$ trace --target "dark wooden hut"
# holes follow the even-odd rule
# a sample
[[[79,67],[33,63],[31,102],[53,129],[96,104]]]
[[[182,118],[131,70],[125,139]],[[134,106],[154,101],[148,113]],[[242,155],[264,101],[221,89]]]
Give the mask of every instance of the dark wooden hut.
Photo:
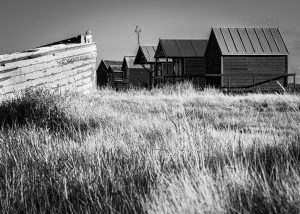
[[[149,87],[150,82],[149,79],[149,74],[147,70],[151,69],[149,65],[144,65],[144,67],[140,65],[135,65],[134,62],[136,56],[125,56],[122,65],[122,70],[124,73],[124,77],[130,86],[143,88],[144,87]]]
[[[171,82],[180,81],[186,79],[193,80],[194,83],[200,86],[204,86],[205,82],[204,77],[206,70],[206,66],[205,51],[207,46],[208,40],[172,40],[160,39],[155,55],[156,61],[161,60],[165,60],[166,69],[162,69],[163,73],[156,69],[155,74],[155,79],[162,79],[166,82]]]
[[[285,86],[287,85],[288,63],[288,51],[286,46],[278,29],[276,28],[212,28],[205,55],[207,59],[207,67],[206,84],[225,88],[236,87],[271,86],[279,85],[275,82],[278,81]]]
[[[139,46],[139,48],[136,56],[134,62],[135,65],[140,65],[147,71],[149,75],[149,80],[150,86],[151,88],[154,83],[154,81],[153,80],[155,76],[155,70],[157,67],[158,72],[156,73],[166,73],[166,67],[167,69],[166,62],[164,59],[160,59],[156,60],[155,58],[155,54],[157,47],[158,46]],[[170,61],[169,66],[169,68],[170,70],[173,64]]]
[[[122,61],[108,60],[101,60],[101,61],[98,68],[96,72],[97,74],[97,85],[98,87],[110,85],[113,85],[115,81],[120,81],[120,77],[122,79],[123,74],[122,67],[123,62]]]
[[[154,75],[155,67],[155,59],[154,57],[157,46],[139,46],[139,48],[136,56],[134,62],[135,65],[140,65],[148,72],[149,80],[149,86],[151,87],[153,82],[152,80]]]

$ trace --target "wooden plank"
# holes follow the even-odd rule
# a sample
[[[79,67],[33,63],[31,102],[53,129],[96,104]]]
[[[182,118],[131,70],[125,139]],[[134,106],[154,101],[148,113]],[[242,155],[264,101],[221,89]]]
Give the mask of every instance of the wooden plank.
[[[67,81],[65,84],[61,85],[58,86],[53,83],[49,83],[45,85],[38,86],[35,88],[46,88],[51,91],[64,93],[65,92],[69,91],[74,92],[79,91],[78,88],[78,86],[73,82],[68,83]],[[82,87],[82,85],[93,85],[90,78],[89,77],[84,79],[83,79],[79,81],[80,85],[79,87]],[[10,94],[12,93],[7,93]]]
[[[52,61],[57,61],[57,64],[60,65],[68,64],[70,62],[67,60],[70,58],[75,58],[78,56],[88,53],[96,53],[97,49],[96,46],[92,46],[84,47],[77,49],[73,50],[69,50],[50,55],[42,56],[38,58],[33,59],[23,60],[16,62],[5,64],[5,66],[0,66],[0,75],[2,75],[7,70],[16,69],[38,64],[48,63]],[[69,58],[68,59],[64,59],[64,58]]]
[[[57,73],[62,73],[60,72],[71,70],[85,66],[85,65],[94,64],[96,63],[96,58],[92,58],[92,59],[85,61],[74,62],[74,63],[62,66],[54,67],[33,72],[29,73],[26,73],[19,75],[3,78],[0,79],[0,88],[8,85],[12,85],[17,84],[28,81],[53,75]]]
[[[62,76],[57,77],[57,75],[48,82],[44,82],[40,84],[37,85],[39,86],[50,86],[59,86],[68,84],[75,83],[80,80],[85,78],[90,77],[91,79],[91,75],[92,73],[90,68],[86,68],[81,70],[76,73],[71,73],[71,71],[66,72],[61,75]]]
[[[29,87],[33,87],[45,85],[48,83],[52,83],[53,81],[56,85],[59,84],[63,84],[63,82],[69,82],[65,79],[78,79],[78,76],[83,75],[83,76],[92,75],[92,72],[95,72],[95,65],[93,64],[94,65],[89,65],[82,67],[79,69],[74,69],[56,74],[54,75],[48,76],[44,78],[40,78],[33,80],[28,81],[13,85],[9,85],[4,87],[0,89],[0,93],[3,94],[11,92],[18,91],[25,89]]]
[[[15,84],[0,84],[1,88],[4,88],[9,86],[13,87],[14,85],[25,84],[29,84],[31,83],[32,85],[36,83],[37,84],[39,84],[39,80],[41,82],[43,82],[54,76],[63,74],[71,71],[76,73],[82,69],[86,68],[88,66],[95,66],[95,62],[96,60],[92,61],[91,62],[93,63],[86,64],[76,67],[71,68],[66,70],[63,70],[59,72],[47,73],[43,76],[37,77],[31,79],[29,78],[25,81],[15,82]]]
[[[183,65],[184,67],[185,75],[198,74],[205,74],[206,72],[206,61],[205,57],[200,57],[202,58],[185,58],[184,61]]]
[[[90,90],[94,87],[93,86],[92,82],[90,82],[84,85],[82,85],[76,88],[78,89],[75,89],[79,92],[84,92],[88,90]]]
[[[72,80],[69,81],[64,83],[64,84],[58,86],[52,83],[49,84],[45,86],[40,86],[42,87],[46,87],[51,89],[55,89],[61,91],[75,91],[73,92],[79,91],[86,85],[90,85],[92,86],[93,84],[91,80],[90,76],[89,76],[82,79],[76,81]]]
[[[23,59],[25,60],[32,57],[32,58],[37,56],[44,55],[53,54],[53,53],[65,51],[70,50],[81,48],[83,47],[96,46],[96,44],[95,43],[92,43],[88,44],[62,44],[51,46],[44,47],[32,49],[26,51],[13,53],[9,54],[0,55],[0,63],[8,63],[11,61],[13,61]]]
[[[66,60],[68,63],[72,63],[86,60],[97,57],[96,56],[96,53],[88,53],[90,54],[86,54],[75,56],[73,56],[68,58],[60,59],[57,61],[52,61],[48,63],[47,62],[42,64],[34,65],[26,67],[19,68],[5,73],[2,73],[0,76],[2,78],[4,78],[12,76],[16,76],[22,74],[31,73],[37,71],[44,70],[48,68],[57,67],[62,66],[66,64],[67,66]]]

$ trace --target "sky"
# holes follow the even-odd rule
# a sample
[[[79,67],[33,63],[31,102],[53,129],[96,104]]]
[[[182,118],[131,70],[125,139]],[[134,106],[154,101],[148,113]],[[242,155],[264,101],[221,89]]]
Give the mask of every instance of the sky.
[[[289,73],[300,73],[300,0],[294,0],[110,0],[106,1],[96,0],[1,0],[0,15],[1,36],[0,43],[0,54],[22,51],[53,42],[61,40],[81,34],[91,30],[98,49],[98,63],[103,59],[122,60],[124,56],[131,56],[136,54],[137,48],[137,36],[134,31],[137,24],[142,29],[141,36],[141,45],[157,45],[159,38],[166,39],[208,39],[211,27],[279,27],[290,53],[289,62]]]

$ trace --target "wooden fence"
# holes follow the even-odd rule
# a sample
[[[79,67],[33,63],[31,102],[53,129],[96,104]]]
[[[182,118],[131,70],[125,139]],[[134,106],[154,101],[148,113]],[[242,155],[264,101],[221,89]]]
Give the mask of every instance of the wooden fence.
[[[45,87],[51,89],[63,91],[68,90],[74,90],[80,92],[87,92],[94,87],[96,87],[96,81],[95,77],[97,50],[96,45],[92,40],[92,36],[89,31],[86,34],[77,36],[70,39],[22,52],[0,55],[0,95],[9,95],[27,88]]]
[[[219,78],[220,86],[214,86],[218,88],[229,89],[244,89],[253,88],[259,86],[266,89],[274,87],[280,87],[277,82],[280,80],[287,83],[288,77],[292,77],[292,82],[288,85],[292,85],[296,89],[296,73],[291,73],[289,74],[278,75],[272,74],[262,74],[248,75],[248,76],[252,81],[247,84],[241,84],[239,85],[235,84],[235,85],[231,83],[232,79],[239,77],[243,77],[247,75],[214,74],[196,75],[171,76],[164,76],[154,77],[155,83],[157,85],[162,85],[166,83],[174,83],[178,82],[191,81],[194,85],[202,87],[208,86],[208,78]],[[223,78],[223,84],[222,84],[221,78]]]

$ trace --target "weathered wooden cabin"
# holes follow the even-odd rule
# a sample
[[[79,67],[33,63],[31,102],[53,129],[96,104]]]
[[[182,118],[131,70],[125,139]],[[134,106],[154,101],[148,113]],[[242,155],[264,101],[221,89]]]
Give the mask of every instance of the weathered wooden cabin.
[[[139,48],[134,60],[134,64],[146,65],[150,65],[150,69],[153,70],[154,70],[155,60],[154,55],[155,57],[155,53],[157,46],[139,46]]]
[[[163,69],[161,73],[156,67],[155,76],[156,82],[162,81],[165,82],[173,82],[180,81],[186,79],[192,80],[196,85],[200,86],[204,86],[205,84],[206,64],[205,53],[208,41],[209,40],[174,40],[160,39],[157,48],[155,55],[156,61],[164,60],[165,62],[166,69]]]
[[[117,82],[121,80],[119,79],[123,79],[123,74],[122,67],[123,61],[107,60],[101,60],[101,61],[97,70],[97,87],[100,87],[109,85],[113,86],[115,82]]]
[[[134,64],[135,56],[125,56],[123,62],[122,66],[122,70],[124,73],[124,80],[125,78],[130,86],[143,88],[144,87],[149,87],[150,83],[149,78],[149,74],[147,70],[151,69],[149,65],[144,65],[144,67],[140,65],[136,65]]]
[[[156,63],[154,56],[155,56],[156,46],[139,46],[139,48],[136,56],[134,62],[135,65],[140,65],[148,72],[149,80],[149,86],[151,87],[153,83],[153,79],[155,70],[155,61]],[[148,68],[146,67],[147,65],[148,67]]]
[[[66,90],[74,90],[80,92],[86,92],[95,87],[96,83],[95,75],[97,51],[96,45],[92,40],[92,36],[89,31],[84,35],[80,35],[72,38],[18,53],[0,55],[0,95],[5,95],[9,96],[16,92],[20,91],[27,88],[45,87],[51,89],[63,91]]]
[[[205,54],[207,61],[206,84],[215,86],[228,88],[235,87],[273,86],[278,85],[276,81],[278,81],[285,86],[287,85],[288,68],[288,51],[283,39],[278,29],[276,28],[212,28]]]

